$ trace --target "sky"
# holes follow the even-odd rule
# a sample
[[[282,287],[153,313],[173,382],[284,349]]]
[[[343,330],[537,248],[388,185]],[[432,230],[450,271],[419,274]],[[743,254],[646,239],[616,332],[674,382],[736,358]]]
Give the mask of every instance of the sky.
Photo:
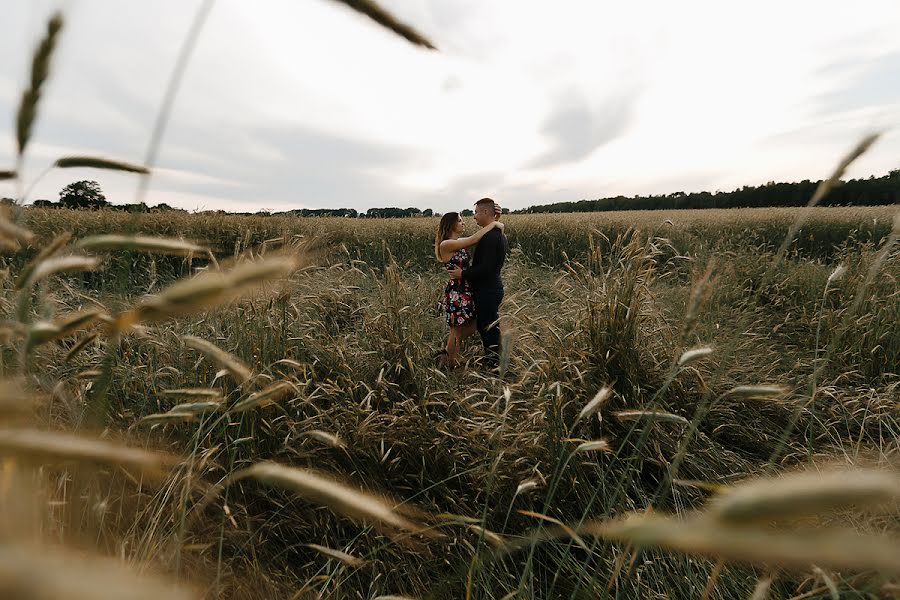
[[[217,0],[202,30],[176,99],[145,200],[193,210],[280,211],[301,208],[417,207],[441,212],[469,207],[485,195],[514,210],[536,204],[612,196],[730,190],[746,185],[827,177],[838,160],[868,132],[884,131],[881,140],[849,170],[848,177],[879,176],[899,167],[900,147],[900,4],[894,0],[762,0],[740,3],[705,0],[617,2],[604,0],[381,0],[380,4],[433,40],[439,51],[421,50],[333,0]],[[61,10],[66,20],[25,162],[23,182],[33,186],[28,199],[58,199],[60,188],[77,179],[96,179],[112,203],[135,202],[138,184],[135,175],[76,169],[44,171],[57,157],[86,154],[143,163],[155,118],[180,48],[201,3],[197,0],[5,0],[0,30],[0,116],[0,171],[15,164],[14,117],[28,75],[31,53],[52,11]],[[15,196],[16,184],[0,181],[0,196]]]

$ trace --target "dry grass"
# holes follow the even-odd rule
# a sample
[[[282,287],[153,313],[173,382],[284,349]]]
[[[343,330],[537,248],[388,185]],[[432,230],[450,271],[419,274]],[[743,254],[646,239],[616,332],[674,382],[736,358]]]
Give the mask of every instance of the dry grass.
[[[900,221],[895,208],[809,208],[803,209],[718,210],[510,216],[506,231],[512,247],[505,273],[503,379],[481,373],[476,357],[464,369],[447,374],[430,363],[447,334],[438,305],[443,278],[430,255],[435,218],[390,221],[32,209],[0,215],[0,313],[0,596],[20,598],[404,598],[397,593],[436,598],[745,597],[885,594],[896,588],[900,567],[897,475],[900,321],[898,249]],[[17,117],[18,158],[21,165],[62,20],[55,15],[38,45]],[[212,2],[204,2],[183,48],[147,151],[152,166],[181,75]],[[340,1],[414,43],[431,48],[430,42],[372,2]],[[92,157],[67,157],[54,166],[104,168],[150,175],[143,166]],[[875,138],[871,136],[842,161],[809,204],[814,205]]]
[[[45,231],[55,248],[27,267],[42,274],[40,285],[15,287],[8,278],[6,306],[13,319],[26,293],[32,339],[46,329],[45,343],[34,346],[29,384],[51,400],[29,406],[58,427],[73,428],[91,413],[105,378],[106,428],[126,430],[132,443],[160,445],[181,456],[180,464],[155,492],[136,484],[137,462],[124,471],[105,470],[132,455],[127,447],[59,433],[6,428],[14,440],[4,452],[66,472],[77,462],[105,467],[87,477],[72,467],[71,475],[102,506],[114,502],[123,517],[99,527],[106,551],[130,547],[129,561],[152,560],[171,572],[195,571],[219,597],[302,592],[329,596],[413,593],[453,598],[468,589],[532,597],[604,593],[610,581],[623,595],[643,596],[655,589],[750,597],[760,579],[742,567],[687,569],[672,549],[733,561],[768,562],[754,549],[768,543],[779,552],[769,559],[803,573],[812,562],[866,574],[872,590],[887,582],[877,571],[891,568],[882,537],[851,559],[810,550],[822,540],[865,545],[869,538],[736,526],[731,515],[747,504],[764,521],[783,515],[806,520],[827,506],[848,515],[865,487],[872,509],[884,503],[884,471],[835,478],[798,487],[786,479],[735,487],[708,506],[711,517],[693,521],[708,492],[736,479],[765,473],[781,430],[804,400],[795,391],[816,366],[815,328],[825,349],[843,332],[827,322],[845,308],[835,296],[809,295],[808,348],[775,348],[784,308],[756,306],[746,330],[731,329],[723,316],[742,307],[733,294],[744,275],[721,270],[711,279],[701,258],[669,249],[666,240],[622,230],[609,242],[599,236],[560,270],[537,266],[515,249],[505,273],[509,291],[503,313],[509,347],[507,376],[502,384],[471,369],[446,375],[425,363],[445,333],[436,303],[440,276],[404,266],[343,263],[300,270],[303,254],[271,254],[272,243],[249,248],[230,268],[184,253],[196,274],[134,304],[142,289],[127,281],[102,299],[119,323],[128,314],[129,337],[103,326],[78,339],[76,331],[107,313],[87,299],[118,273],[113,263],[88,282],[50,266],[71,247],[103,251],[121,243],[156,262],[181,241],[112,237],[97,244]],[[824,456],[883,462],[897,451],[896,374],[884,369],[869,395],[805,411],[787,438],[785,464],[802,464]],[[880,255],[865,244],[840,250],[846,273],[829,281],[832,265],[797,256],[783,268],[838,291],[857,285]],[[628,542],[655,557],[650,565],[628,568],[604,541],[585,538],[585,531]],[[605,519],[647,506],[681,516],[641,525]],[[896,532],[890,511],[852,517],[867,534]],[[854,372],[824,370],[819,388],[853,395]],[[73,520],[69,487],[43,518]],[[770,583],[769,594],[793,593],[803,579],[786,573]],[[864,308],[885,325],[897,307],[874,299]],[[689,416],[707,393],[716,400],[695,424]],[[895,353],[898,339],[889,325],[880,345]],[[877,280],[875,294],[897,293],[890,278]],[[787,287],[765,292],[803,306]],[[892,274],[896,263],[882,259],[881,272]],[[171,231],[175,238],[197,238],[188,231]],[[734,354],[727,351],[731,337],[741,340]],[[583,524],[604,518],[597,532]],[[778,362],[790,351],[796,366]],[[365,231],[373,222],[349,222]],[[28,340],[12,337],[9,349]],[[48,436],[26,445],[27,436]]]
[[[64,598],[68,600],[158,600],[162,598],[173,600],[188,600],[200,597],[185,586],[123,567],[118,561],[106,559],[86,557],[74,551],[38,546],[14,546],[0,545],[0,595],[5,598],[20,600],[44,600],[54,598]]]

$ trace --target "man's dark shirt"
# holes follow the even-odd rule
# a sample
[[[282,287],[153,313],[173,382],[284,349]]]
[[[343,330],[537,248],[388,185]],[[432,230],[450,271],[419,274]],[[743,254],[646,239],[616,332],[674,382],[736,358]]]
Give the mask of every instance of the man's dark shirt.
[[[501,269],[504,264],[508,248],[508,242],[503,232],[498,229],[492,229],[483,236],[476,246],[472,265],[462,271],[462,278],[469,281],[475,289],[491,289],[502,290],[503,286],[500,274]]]

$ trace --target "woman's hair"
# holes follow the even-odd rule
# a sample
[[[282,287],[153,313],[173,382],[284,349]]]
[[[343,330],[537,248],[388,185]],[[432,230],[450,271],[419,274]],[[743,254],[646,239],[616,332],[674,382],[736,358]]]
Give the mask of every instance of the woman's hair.
[[[440,221],[435,239],[435,255],[438,261],[441,261],[440,248],[440,243],[448,239],[459,218],[459,213],[455,212],[448,212],[443,215]]]

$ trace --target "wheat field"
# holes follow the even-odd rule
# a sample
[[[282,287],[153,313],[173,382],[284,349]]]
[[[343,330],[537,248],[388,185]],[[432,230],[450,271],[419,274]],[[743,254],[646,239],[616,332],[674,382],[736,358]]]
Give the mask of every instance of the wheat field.
[[[797,211],[692,211],[507,217],[511,254],[504,275],[502,378],[486,376],[477,367],[480,347],[469,345],[470,368],[446,373],[432,363],[446,333],[439,305],[443,275],[429,256],[435,219],[369,220],[229,217],[25,209],[19,227],[7,221],[3,371],[3,548],[18,560],[1,581],[21,597],[82,597],[29,579],[31,571],[79,564],[87,598],[134,578],[141,593],[230,598],[292,597],[385,598],[769,597],[892,594],[898,570],[898,357],[900,349],[896,229],[888,208],[816,209],[783,256],[777,250]]]
[[[361,220],[39,209],[23,206],[30,190],[22,172],[63,19],[54,14],[37,43],[15,120],[16,165],[0,174],[16,186],[16,202],[0,212],[0,597],[25,600],[204,598],[514,599],[563,598],[874,598],[900,595],[900,393],[900,273],[897,208],[814,208],[877,136],[867,137],[841,162],[805,208],[509,216],[499,375],[484,374],[475,343],[466,348],[467,367],[446,373],[433,364],[447,334],[439,303],[445,275],[431,257],[436,219]],[[90,156],[59,157],[51,168],[98,168],[140,175],[138,198],[146,191],[181,76],[212,2],[201,4],[160,106],[143,165]],[[431,42],[369,0],[339,0],[414,44],[431,48]]]

